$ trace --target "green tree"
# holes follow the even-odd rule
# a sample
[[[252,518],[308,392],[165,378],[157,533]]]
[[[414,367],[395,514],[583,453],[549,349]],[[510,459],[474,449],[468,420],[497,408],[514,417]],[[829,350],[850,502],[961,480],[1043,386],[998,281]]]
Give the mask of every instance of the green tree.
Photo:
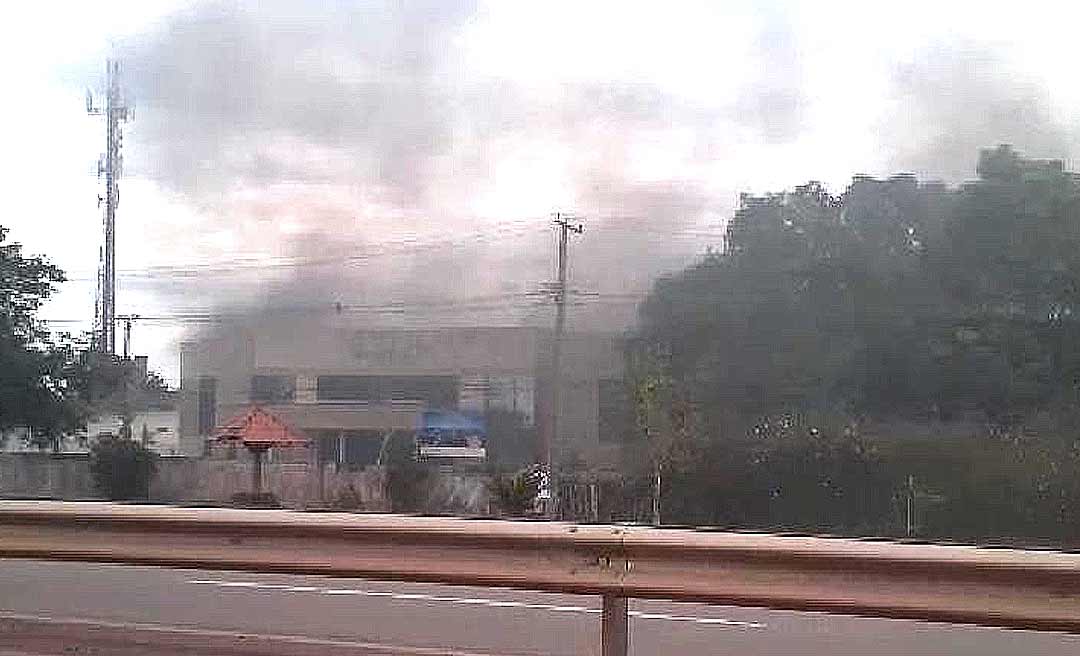
[[[1075,484],[1080,408],[1080,179],[1056,162],[1025,159],[1006,146],[980,153],[977,180],[954,190],[901,175],[884,181],[858,177],[841,196],[832,196],[814,182],[784,193],[744,197],[729,226],[722,251],[711,251],[689,268],[659,281],[643,304],[628,367],[649,434],[670,433],[674,417],[689,418],[682,468],[671,468],[664,479],[665,520],[883,531],[897,528],[891,500],[911,474],[935,501],[924,509],[924,528],[938,535],[1079,537],[1080,488]],[[952,424],[969,427],[965,438],[934,438]]]
[[[91,472],[97,491],[110,500],[146,499],[149,495],[149,488],[151,481],[157,470],[155,454],[136,441],[126,437],[103,437],[95,442],[91,449],[90,460]]]
[[[492,476],[488,484],[488,491],[496,507],[504,514],[516,517],[527,515],[533,508],[538,492],[535,478],[529,476],[527,471],[514,474],[497,473]]]
[[[85,406],[81,403],[75,380],[77,376],[77,345],[69,338],[54,339],[37,316],[38,310],[65,278],[60,270],[43,258],[25,256],[19,243],[7,241],[8,230],[0,225],[0,430],[21,426],[30,428],[35,440],[44,445],[55,445],[60,436],[80,426],[85,418]]]
[[[381,459],[384,470],[384,490],[393,512],[421,512],[427,509],[431,483],[433,475],[428,467],[417,461],[415,438],[410,431],[394,431],[387,439]]]

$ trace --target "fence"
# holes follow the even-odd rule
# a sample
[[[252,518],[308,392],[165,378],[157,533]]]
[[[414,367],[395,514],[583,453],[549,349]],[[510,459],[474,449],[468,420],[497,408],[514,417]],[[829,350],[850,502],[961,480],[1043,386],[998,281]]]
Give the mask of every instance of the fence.
[[[264,465],[267,486],[287,507],[302,508],[331,504],[344,495],[359,509],[371,511],[388,510],[389,504],[384,488],[383,472],[378,468],[372,467],[359,471],[340,471],[332,464],[324,464],[320,481],[319,466],[309,462],[275,462]],[[0,497],[82,500],[98,499],[90,472],[89,456],[84,454],[31,453],[0,453]],[[245,458],[230,460],[165,456],[157,460],[157,472],[150,485],[150,501],[171,503],[229,502],[235,494],[249,491],[251,484],[251,461]],[[469,514],[483,514],[489,511],[486,481],[481,476],[458,474],[439,474],[425,490],[433,511]]]
[[[278,573],[315,574],[527,589],[603,596],[602,654],[620,656],[627,654],[627,598],[653,598],[748,606],[1080,633],[1080,554],[951,546],[933,546],[877,541],[554,523],[220,509],[198,509],[87,503],[0,501],[0,556]]]

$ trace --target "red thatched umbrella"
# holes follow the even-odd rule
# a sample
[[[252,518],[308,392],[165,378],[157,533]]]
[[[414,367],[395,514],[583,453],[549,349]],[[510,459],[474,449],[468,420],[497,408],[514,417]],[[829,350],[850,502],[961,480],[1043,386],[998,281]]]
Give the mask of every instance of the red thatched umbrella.
[[[262,493],[262,455],[271,448],[296,447],[307,446],[310,442],[278,418],[258,406],[254,406],[243,414],[227,422],[216,430],[213,439],[219,442],[239,442],[253,454],[253,494],[258,495]]]

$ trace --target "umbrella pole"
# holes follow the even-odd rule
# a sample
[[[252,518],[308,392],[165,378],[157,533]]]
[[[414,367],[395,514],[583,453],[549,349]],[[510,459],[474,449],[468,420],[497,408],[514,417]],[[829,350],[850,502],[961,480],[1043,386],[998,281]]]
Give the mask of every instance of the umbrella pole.
[[[265,449],[252,449],[253,460],[252,481],[252,493],[257,497],[262,493],[262,459]]]

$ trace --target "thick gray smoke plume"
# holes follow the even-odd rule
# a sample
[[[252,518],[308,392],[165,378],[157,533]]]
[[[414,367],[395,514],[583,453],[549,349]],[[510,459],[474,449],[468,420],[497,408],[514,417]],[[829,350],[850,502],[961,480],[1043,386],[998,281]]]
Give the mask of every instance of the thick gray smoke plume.
[[[719,240],[722,225],[739,190],[709,178],[717,160],[736,171],[739,139],[755,139],[763,148],[796,144],[811,128],[812,107],[798,35],[781,10],[763,17],[740,88],[725,102],[691,101],[650,83],[578,81],[533,85],[479,73],[470,64],[461,39],[484,11],[469,0],[413,2],[205,2],[164,21],[158,29],[128,43],[122,54],[139,113],[130,168],[179,194],[206,219],[186,237],[209,254],[235,258],[241,265],[178,281],[152,277],[148,285],[172,305],[190,306],[196,298],[206,312],[276,312],[308,307],[382,321],[546,322],[551,310],[535,292],[554,277],[550,209],[574,209],[586,217],[586,234],[573,240],[572,286],[582,293],[571,315],[572,325],[620,330],[632,320],[635,300],[659,274],[677,269]],[[971,176],[979,148],[1007,141],[1031,156],[1064,156],[1068,135],[1044,111],[1042,90],[981,49],[937,48],[897,71],[893,85],[897,109],[880,128],[889,168],[955,181]],[[478,198],[529,196],[510,205],[528,210],[478,212]],[[641,174],[657,144],[675,163]],[[281,267],[243,266],[243,258],[270,255],[282,258]],[[850,162],[853,174],[866,163]]]
[[[125,64],[145,112],[149,126],[140,128],[148,143],[147,159],[165,182],[185,192],[209,196],[237,186],[256,188],[287,183],[363,183],[401,203],[418,203],[427,191],[429,161],[455,147],[453,128],[462,95],[452,74],[451,38],[474,9],[471,2],[452,0],[445,2],[389,3],[205,3],[172,18],[156,32],[133,44]],[[499,99],[493,92],[483,99],[485,112],[493,118],[500,114]],[[473,125],[483,130],[483,120]]]
[[[893,81],[896,111],[887,117],[882,132],[892,152],[890,160],[895,169],[952,182],[960,182],[973,176],[978,149],[1005,143],[1032,157],[1066,159],[1077,147],[1076,132],[1059,123],[1051,114],[1048,91],[1040,81],[1018,70],[998,54],[984,47],[969,44],[931,47],[923,51],[913,62],[897,67]]]
[[[446,2],[201,4],[166,21],[158,30],[128,44],[124,65],[140,109],[134,168],[183,196],[211,217],[243,252],[281,254],[300,264],[283,272],[248,272],[186,280],[181,289],[163,284],[160,289],[233,307],[309,304],[320,307],[397,303],[413,308],[451,300],[483,299],[482,307],[466,304],[463,316],[483,317],[524,317],[538,314],[536,290],[553,276],[549,210],[567,202],[587,217],[587,234],[575,242],[575,287],[598,295],[585,306],[620,327],[632,316],[633,298],[660,271],[678,267],[701,250],[701,240],[686,239],[686,232],[718,208],[692,180],[638,181],[624,168],[637,135],[678,125],[707,126],[717,118],[649,85],[567,84],[540,94],[506,80],[475,76],[462,63],[455,39],[478,11],[471,1]],[[475,220],[466,207],[472,196],[498,188],[500,158],[555,143],[571,152],[564,173],[573,193],[528,216],[510,216],[487,222]],[[415,240],[394,239],[402,230],[416,232]]]

